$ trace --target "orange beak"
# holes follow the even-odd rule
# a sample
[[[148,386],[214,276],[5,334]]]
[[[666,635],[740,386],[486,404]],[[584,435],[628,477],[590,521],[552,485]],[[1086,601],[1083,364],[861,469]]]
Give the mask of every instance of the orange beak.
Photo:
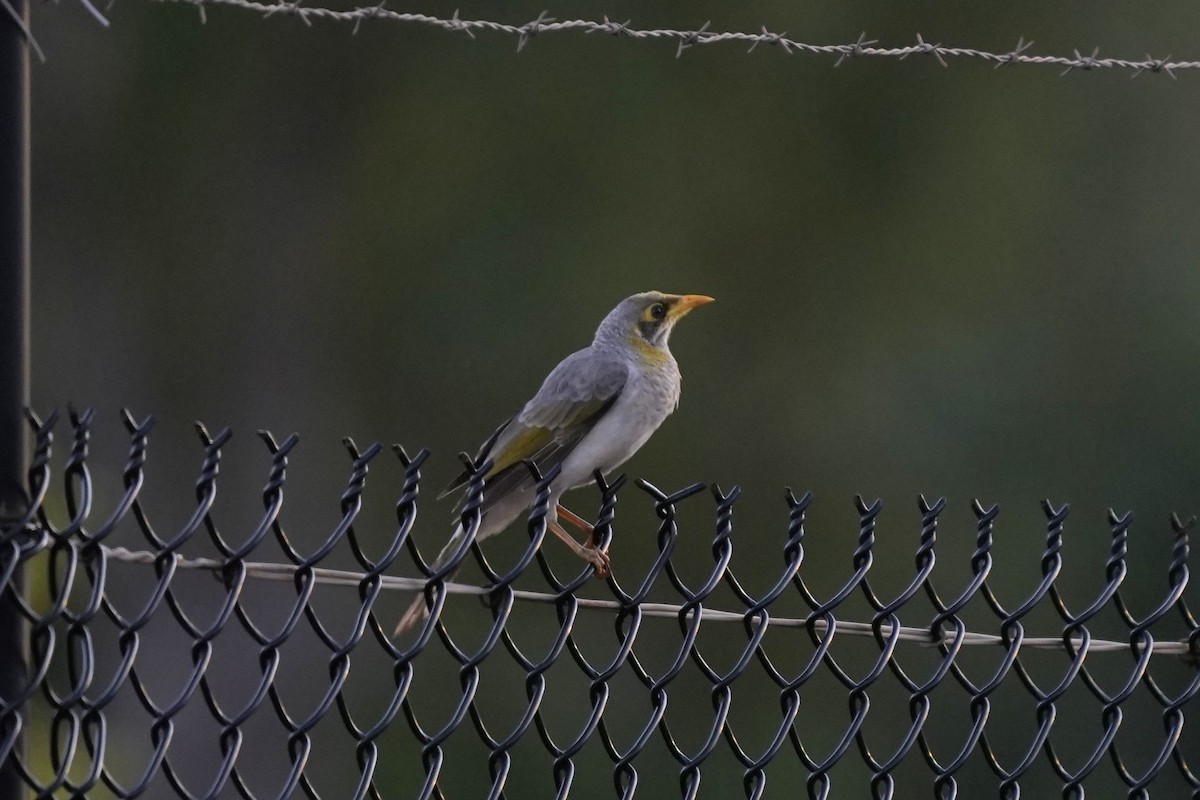
[[[711,297],[703,295],[683,295],[671,306],[671,315],[675,317],[681,317],[687,313],[693,308],[713,302],[715,299]]]

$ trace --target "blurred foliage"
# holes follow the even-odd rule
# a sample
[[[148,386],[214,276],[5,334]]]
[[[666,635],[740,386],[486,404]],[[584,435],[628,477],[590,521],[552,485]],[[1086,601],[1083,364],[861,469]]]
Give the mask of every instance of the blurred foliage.
[[[939,547],[941,582],[960,587],[973,543],[969,498],[999,503],[997,590],[1012,603],[1035,584],[1045,524],[1037,501],[1070,502],[1063,590],[1081,607],[1101,586],[1108,506],[1136,510],[1129,598],[1143,612],[1162,595],[1170,538],[1165,515],[1196,510],[1200,374],[1200,228],[1196,226],[1195,77],[1072,72],[961,61],[854,59],[835,69],[832,59],[720,44],[675,55],[675,45],[566,34],[538,36],[518,55],[511,37],[458,35],[373,21],[352,38],[348,27],[213,8],[201,26],[193,9],[119,0],[105,31],[71,2],[35,8],[35,30],[51,59],[34,70],[34,399],[41,411],[72,401],[95,405],[109,424],[96,432],[97,480],[117,489],[123,444],[115,409],[156,414],[146,501],[164,526],[184,521],[200,456],[189,422],[233,427],[220,508],[231,531],[248,530],[269,462],[252,431],[301,432],[285,517],[300,542],[316,542],[328,532],[347,467],[340,436],[432,447],[429,480],[439,484],[459,469],[453,453],[470,448],[523,403],[558,359],[586,344],[598,320],[624,295],[650,288],[717,296],[678,328],[672,344],[685,376],[682,407],[626,468],[668,490],[697,480],[744,487],[735,527],[735,571],[764,587],[780,565],[785,485],[814,490],[808,569],[815,586],[831,590],[849,571],[856,527],[851,495],[883,496],[877,580],[898,588],[910,574],[918,527],[916,492],[951,499]],[[622,3],[551,6],[554,17],[608,17],[648,26],[781,31],[814,43],[852,42],[861,29],[887,44],[925,40],[1006,51],[1023,35],[1038,52],[1195,56],[1196,4],[1129,5],[861,3]],[[614,566],[647,564],[654,547],[646,501],[631,491],[620,512]],[[383,548],[391,530],[396,469],[385,473],[360,528]],[[459,4],[461,16],[527,21],[542,4]],[[513,774],[514,797],[550,791],[533,747]],[[675,773],[639,762],[649,797],[674,791]],[[837,691],[806,706],[798,725],[845,712]],[[444,535],[443,507],[429,505],[417,537],[430,548]],[[1000,745],[1014,759],[1034,725],[1031,706]],[[394,779],[407,787],[416,752],[397,735]],[[730,797],[741,783],[733,763],[706,787]],[[699,575],[711,557],[700,539],[679,555]],[[592,751],[595,796],[608,796],[606,756]],[[676,712],[707,715],[706,690],[699,686]],[[432,1],[391,8],[449,15],[455,4]],[[938,711],[966,719],[961,694]],[[980,765],[968,795],[993,784]],[[882,718],[907,720],[902,697]],[[708,537],[709,520],[695,511],[697,537]],[[907,779],[921,786],[925,767],[913,763]],[[1090,725],[1098,731],[1099,708],[1083,704]],[[494,547],[515,554],[520,534]],[[862,785],[850,766],[839,785]],[[768,691],[760,713],[778,713]]]

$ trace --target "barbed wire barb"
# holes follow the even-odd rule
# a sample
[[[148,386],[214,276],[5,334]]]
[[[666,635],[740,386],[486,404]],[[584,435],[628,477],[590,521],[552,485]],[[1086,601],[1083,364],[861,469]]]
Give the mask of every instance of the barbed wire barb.
[[[307,15],[301,7],[303,0],[285,0],[285,2],[278,3],[270,8],[264,13],[263,18],[266,19],[277,13],[300,16],[299,17],[306,27],[311,28],[312,24]]]
[[[996,58],[998,62],[995,66],[995,69],[1014,63],[1020,63],[1023,53],[1033,45],[1033,40],[1026,42],[1023,37],[1019,37],[1018,42],[1014,49],[1003,55]]]
[[[711,21],[706,21],[700,28],[694,31],[680,33],[678,46],[676,54],[676,59],[680,58],[685,50],[696,45],[702,41],[702,37],[708,29]]]
[[[761,38],[756,38],[746,53],[752,53],[762,43],[781,46],[784,51],[790,55],[793,53],[786,39],[787,31],[777,34],[770,32],[765,25],[761,27]]]
[[[476,39],[475,35],[468,26],[464,24],[459,15],[459,9],[455,9],[449,21],[451,30],[461,31],[467,34],[472,40]]]
[[[941,43],[935,44],[927,43],[923,38],[919,31],[916,35],[918,52],[933,54],[942,67],[948,67],[947,63],[944,59],[941,53]],[[900,56],[900,60],[904,60],[913,52],[907,52]]]
[[[1099,48],[1097,45],[1090,56],[1083,56],[1078,49],[1074,49],[1074,62],[1070,63],[1060,74],[1061,78],[1075,69],[1080,69],[1086,71],[1090,71],[1093,67],[1100,66],[1098,59]]]
[[[379,14],[385,8],[387,0],[381,0],[378,4],[371,8],[371,14],[368,16],[361,16],[356,19],[352,32],[352,36],[356,36],[359,31],[360,27],[364,20],[376,18]],[[457,9],[454,14],[457,16]]]
[[[517,52],[521,52],[531,38],[537,34],[543,27],[557,21],[550,16],[546,9],[539,13],[537,18],[520,27],[517,48]]]
[[[876,40],[870,40],[866,39],[866,32],[862,31],[859,35],[857,40],[853,44],[840,46],[841,53],[834,65],[835,68],[840,67],[844,60],[856,56],[862,56],[866,51],[865,49],[879,42]],[[908,54],[907,50],[904,54]]]
[[[1165,72],[1174,80],[1178,80],[1178,76],[1176,76],[1168,64],[1171,57],[1169,53],[1165,58],[1159,59],[1155,59],[1147,52],[1146,57],[1147,63],[1139,66],[1130,78],[1135,78],[1147,71],[1156,73],[1161,72]]]
[[[602,30],[598,28],[594,28],[585,30],[585,35],[589,35],[596,32],[604,32],[614,36],[628,35],[628,27],[632,20],[628,19],[621,23],[610,20],[607,14],[603,16],[603,24],[607,30]]]

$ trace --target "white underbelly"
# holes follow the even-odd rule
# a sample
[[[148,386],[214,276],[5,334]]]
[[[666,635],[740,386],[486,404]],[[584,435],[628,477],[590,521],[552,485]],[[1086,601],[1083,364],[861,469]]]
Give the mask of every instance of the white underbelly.
[[[568,489],[593,482],[596,468],[607,474],[621,465],[645,443],[673,409],[675,403],[637,390],[622,395],[614,406],[579,443],[575,449],[564,461],[560,484]]]

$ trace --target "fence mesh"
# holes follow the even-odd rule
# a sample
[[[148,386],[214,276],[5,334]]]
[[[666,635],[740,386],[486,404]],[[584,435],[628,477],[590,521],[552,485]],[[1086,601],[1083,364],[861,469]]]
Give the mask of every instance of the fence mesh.
[[[734,506],[741,492],[696,484],[669,494],[639,480],[658,521],[656,558],[632,585],[609,576],[606,600],[578,596],[580,588],[598,586],[583,567],[570,580],[559,577],[541,552],[552,473],[542,477],[528,523],[529,542],[511,568],[495,569],[474,541],[487,464],[476,464],[460,515],[470,535],[450,563],[430,571],[412,536],[427,453],[393,448],[404,474],[395,500],[396,532],[380,557],[371,558],[355,530],[369,465],[385,453],[378,444],[361,451],[347,439],[352,465],[335,527],[312,552],[302,552],[280,522],[288,458],[298,440],[260,433],[271,455],[261,517],[241,542],[226,538],[212,513],[227,429],[212,437],[198,425],[204,455],[188,520],[169,536],[152,524],[141,497],[152,421],[122,415],[130,440],[118,501],[104,517],[95,516],[88,454],[92,412],[72,412],[60,501],[51,497],[51,446],[58,415],[29,419],[36,437],[28,514],[0,529],[0,600],[28,624],[28,682],[18,695],[0,697],[0,756],[39,797],[446,797],[470,758],[487,763],[480,796],[658,796],[667,773],[682,797],[761,797],[795,795],[803,782],[809,797],[927,795],[948,798],[978,793],[981,771],[1001,797],[1040,796],[1051,784],[1065,797],[1084,797],[1085,784],[1136,796],[1200,796],[1194,736],[1185,734],[1185,711],[1200,687],[1200,625],[1186,602],[1189,523],[1175,518],[1165,592],[1145,615],[1135,614],[1123,595],[1131,514],[1109,514],[1110,546],[1099,593],[1082,608],[1071,609],[1059,586],[1066,508],[1045,503],[1046,533],[1038,584],[1018,604],[1006,606],[993,588],[991,548],[998,508],[974,503],[975,543],[966,586],[950,594],[934,585],[935,547],[944,500],[923,500],[914,572],[895,597],[884,597],[872,586],[878,502],[856,501],[860,520],[850,577],[825,600],[804,577],[806,515],[813,497],[787,494],[788,522],[773,540],[781,558],[766,591],[752,594],[732,571]],[[698,584],[686,581],[675,563],[682,503],[702,503],[707,492],[715,502],[710,571]],[[380,602],[386,589],[423,589],[433,615],[411,635],[392,641],[392,607]],[[615,508],[625,480],[596,477],[601,502],[594,535],[607,548],[618,528]],[[368,703],[353,694],[351,674],[373,659],[386,667],[371,677]],[[469,558],[486,576],[482,588],[449,583],[447,576]],[[1106,613],[1128,634],[1119,640],[1095,639],[1088,628]],[[873,729],[873,701],[895,696],[904,710]],[[447,614],[447,598],[459,591],[484,600],[467,614]],[[425,574],[418,579],[387,576],[405,550]],[[188,576],[204,574],[210,604],[190,606]],[[326,584],[354,597],[333,611],[315,595]],[[142,548],[112,547],[114,530],[135,526]],[[147,589],[131,601],[124,570],[138,570]],[[989,631],[967,630],[968,605],[992,622]],[[535,639],[518,609],[541,602]],[[1027,635],[1025,624],[1054,617],[1058,622],[1041,637]],[[230,649],[248,659],[234,677],[221,666]],[[841,620],[853,600],[870,609],[867,620]],[[1002,712],[1020,699],[1030,712],[1015,724]],[[323,567],[348,548],[356,569]],[[273,539],[287,563],[260,560]],[[252,590],[271,580],[279,591],[265,601]],[[1150,628],[1166,624],[1182,635],[1156,639]],[[183,557],[200,544],[217,552],[214,558]],[[687,706],[697,687],[712,708]],[[675,621],[669,636],[653,625],[658,616]],[[516,581],[533,577],[543,590],[518,589]],[[38,589],[23,589],[14,577],[20,569]],[[957,717],[961,725],[937,729],[937,718]],[[651,602],[654,592],[675,596],[679,603]],[[734,598],[735,608],[713,608],[719,596]],[[858,655],[838,650],[850,639],[860,644]]]

